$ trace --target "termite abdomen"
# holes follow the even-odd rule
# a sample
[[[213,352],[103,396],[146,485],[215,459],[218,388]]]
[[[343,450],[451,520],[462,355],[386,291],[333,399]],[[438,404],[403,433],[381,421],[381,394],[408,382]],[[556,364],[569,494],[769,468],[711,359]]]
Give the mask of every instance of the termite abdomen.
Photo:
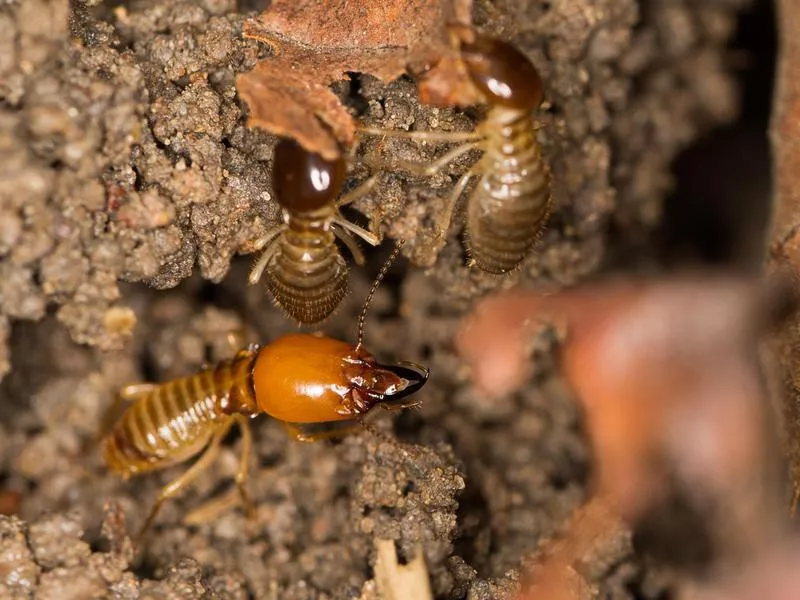
[[[334,236],[322,234],[315,240],[313,235],[291,231],[286,232],[285,238],[279,241],[280,247],[268,269],[267,288],[275,300],[287,314],[302,324],[312,324],[323,320],[333,312],[348,292],[348,267],[335,246]],[[312,224],[307,228],[313,231],[316,225]]]
[[[156,385],[142,385],[123,395],[134,402],[122,415],[108,436],[105,447],[105,461],[109,468],[125,477],[163,467],[168,463],[179,462],[196,453],[205,445],[221,422],[231,417],[223,411],[228,404],[241,405],[254,404],[249,386],[250,375],[254,358],[252,353],[242,352],[234,360],[224,361],[212,369],[205,370],[191,376]]]
[[[491,273],[503,274],[517,267],[537,241],[550,212],[550,171],[540,154],[540,148],[528,118],[523,116],[519,119],[505,122],[501,136],[488,136],[487,143],[497,145],[488,149],[485,155],[492,164],[478,184],[468,205],[466,234],[468,251],[471,259],[478,268]],[[489,119],[502,116],[495,112]]]

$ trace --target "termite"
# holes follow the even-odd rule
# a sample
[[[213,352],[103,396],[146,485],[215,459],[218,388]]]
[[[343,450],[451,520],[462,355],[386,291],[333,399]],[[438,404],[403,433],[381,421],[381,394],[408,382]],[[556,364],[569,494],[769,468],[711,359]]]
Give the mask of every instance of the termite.
[[[162,383],[139,383],[122,388],[119,397],[132,403],[116,422],[104,440],[104,457],[107,467],[125,479],[174,465],[202,453],[197,461],[179,477],[163,487],[139,534],[140,539],[152,523],[164,502],[178,494],[210,466],[219,453],[221,443],[234,424],[242,431],[242,452],[235,481],[241,500],[250,516],[255,512],[246,490],[249,457],[253,449],[249,419],[264,413],[282,422],[292,437],[301,441],[312,441],[342,435],[361,426],[371,429],[362,419],[375,407],[398,409],[417,405],[418,401],[409,397],[419,390],[428,379],[429,370],[408,361],[383,366],[363,346],[364,325],[369,304],[399,250],[398,245],[372,285],[359,317],[357,345],[314,334],[289,334],[261,347],[254,345],[240,351],[232,358],[187,377]]]
[[[254,244],[256,249],[264,249],[250,272],[249,282],[256,285],[266,270],[268,289],[277,305],[301,324],[314,324],[326,319],[338,306],[348,290],[348,267],[336,244],[337,237],[347,246],[358,264],[363,264],[364,258],[353,237],[353,233],[374,247],[380,242],[376,236],[349,221],[340,214],[339,209],[370,191],[376,179],[372,178],[352,192],[336,200],[344,180],[346,171],[345,159],[341,157],[331,161],[305,149],[292,139],[282,138],[275,148],[272,174],[274,194],[283,211],[284,223],[270,230]]]
[[[465,242],[471,265],[491,273],[503,274],[517,267],[536,243],[551,210],[550,169],[544,159],[536,134],[538,128],[533,112],[541,105],[544,95],[543,81],[532,62],[514,46],[500,40],[477,34],[462,26],[451,26],[451,31],[458,43],[460,62],[489,107],[485,119],[471,132],[441,132],[388,130],[366,127],[359,129],[364,134],[461,143],[427,166],[400,161],[398,165],[401,169],[427,176],[435,174],[456,158],[474,149],[483,150],[482,158],[463,175],[454,187],[446,204],[439,230],[444,233],[449,227],[457,202],[474,176],[481,177],[468,200]]]

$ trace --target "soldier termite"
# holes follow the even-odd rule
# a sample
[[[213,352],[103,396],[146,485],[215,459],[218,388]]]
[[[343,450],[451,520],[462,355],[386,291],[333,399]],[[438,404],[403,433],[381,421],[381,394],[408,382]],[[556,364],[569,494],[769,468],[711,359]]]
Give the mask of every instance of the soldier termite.
[[[280,421],[296,440],[311,441],[342,435],[365,424],[362,419],[375,406],[396,409],[417,405],[417,401],[408,398],[425,384],[430,371],[421,366],[406,361],[382,366],[363,346],[364,323],[370,301],[400,249],[398,245],[372,285],[359,318],[357,345],[314,334],[289,334],[263,346],[252,346],[238,352],[234,358],[190,376],[158,384],[144,383],[129,385],[121,390],[119,398],[133,402],[116,422],[104,440],[104,457],[107,467],[125,479],[180,463],[204,451],[198,460],[179,477],[163,487],[140,532],[140,538],[152,523],[163,503],[180,492],[210,466],[218,454],[221,443],[234,424],[242,431],[242,453],[235,481],[243,503],[251,516],[254,510],[245,488],[252,445],[249,419],[264,413]]]
[[[251,284],[257,283],[266,270],[267,286],[275,302],[291,317],[303,324],[314,324],[327,318],[341,302],[348,290],[348,267],[336,244],[337,236],[350,250],[358,264],[363,264],[364,257],[352,235],[357,235],[373,246],[379,243],[377,237],[345,219],[339,212],[339,208],[352,202],[370,190],[376,179],[372,178],[351,193],[336,200],[345,176],[346,167],[343,157],[329,162],[319,155],[306,150],[293,140],[284,138],[280,140],[275,149],[273,165],[273,186],[276,199],[283,209],[284,223],[270,231],[255,243],[256,249],[263,249],[263,253],[253,266],[249,278]]]
[[[422,140],[461,142],[428,166],[404,162],[398,162],[398,168],[423,175],[433,175],[459,156],[475,148],[483,151],[483,157],[461,177],[451,192],[440,225],[440,232],[448,230],[457,202],[473,176],[481,177],[468,201],[465,243],[470,257],[470,264],[490,273],[502,274],[516,268],[536,242],[547,219],[551,208],[550,171],[541,154],[541,149],[536,137],[537,126],[532,113],[543,102],[543,83],[537,71],[529,59],[511,44],[475,33],[463,26],[450,26],[459,43],[459,58],[472,82],[480,92],[489,106],[485,120],[472,132],[442,132],[387,130],[365,127],[360,128],[362,134],[404,137]]]

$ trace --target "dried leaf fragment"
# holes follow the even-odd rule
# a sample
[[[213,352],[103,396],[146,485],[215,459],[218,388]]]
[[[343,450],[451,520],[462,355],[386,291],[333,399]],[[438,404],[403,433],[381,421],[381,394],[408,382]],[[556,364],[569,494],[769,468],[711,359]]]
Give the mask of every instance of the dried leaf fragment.
[[[328,160],[334,160],[341,154],[337,140],[349,145],[355,137],[355,127],[352,118],[336,96],[325,86],[308,81],[313,76],[305,73],[300,75],[287,69],[283,61],[263,61],[251,72],[237,77],[238,92],[250,108],[248,127],[260,127],[275,135],[292,137],[308,150],[320,154]]]
[[[366,54],[372,49],[393,48],[404,54],[439,38],[446,41],[445,23],[454,18],[455,7],[452,3],[440,0],[390,0],[382,2],[343,0],[276,0],[256,19],[262,28],[293,43],[321,51],[350,49]]]
[[[421,102],[428,105],[442,107],[454,105],[467,106],[478,104],[485,100],[469,77],[462,63],[456,55],[449,55],[444,57],[419,80],[418,87]]]
[[[450,41],[445,25],[470,12],[471,0],[388,0],[381,2],[342,0],[316,1],[275,0],[265,12],[245,25],[244,35],[264,42],[273,49],[276,55],[258,64],[254,71],[237,76],[237,90],[250,108],[249,126],[263,128],[273,134],[293,137],[307,150],[319,153],[330,160],[340,155],[339,144],[350,146],[355,138],[356,125],[352,117],[328,87],[333,82],[346,79],[350,72],[368,73],[387,83],[404,73],[408,64],[416,62],[434,62],[448,50]]]

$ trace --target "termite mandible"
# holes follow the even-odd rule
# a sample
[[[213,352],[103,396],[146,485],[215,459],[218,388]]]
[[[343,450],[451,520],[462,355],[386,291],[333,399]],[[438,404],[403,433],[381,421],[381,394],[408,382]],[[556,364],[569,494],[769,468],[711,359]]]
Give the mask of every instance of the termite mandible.
[[[481,159],[461,177],[451,192],[438,229],[443,234],[449,227],[457,202],[474,176],[481,177],[468,199],[465,241],[470,265],[491,273],[502,274],[512,270],[519,265],[537,241],[551,210],[550,169],[543,157],[536,135],[537,125],[532,112],[542,104],[544,91],[542,79],[531,61],[513,45],[475,32],[465,26],[452,25],[450,29],[459,46],[459,58],[468,75],[489,106],[485,119],[471,132],[402,131],[362,127],[359,132],[369,135],[404,137],[414,139],[460,143],[427,166],[400,161],[398,165],[400,169],[426,176],[435,174],[456,158],[475,148],[484,151]]]
[[[418,405],[418,401],[408,398],[426,383],[430,372],[425,367],[405,361],[383,366],[363,345],[364,324],[370,302],[401,246],[400,241],[373,283],[359,317],[357,345],[314,334],[288,334],[262,346],[255,345],[239,351],[235,357],[187,377],[161,383],[140,383],[127,386],[120,391],[119,398],[132,402],[104,438],[104,459],[108,468],[125,479],[174,465],[202,453],[197,461],[175,480],[163,487],[139,534],[140,539],[154,520],[164,502],[178,494],[212,464],[219,452],[221,443],[234,424],[242,431],[242,453],[235,481],[241,499],[250,516],[255,511],[246,489],[252,442],[249,419],[264,413],[280,421],[292,436],[299,441],[312,441],[342,435],[361,426],[370,427],[361,420],[374,407],[397,409]]]

